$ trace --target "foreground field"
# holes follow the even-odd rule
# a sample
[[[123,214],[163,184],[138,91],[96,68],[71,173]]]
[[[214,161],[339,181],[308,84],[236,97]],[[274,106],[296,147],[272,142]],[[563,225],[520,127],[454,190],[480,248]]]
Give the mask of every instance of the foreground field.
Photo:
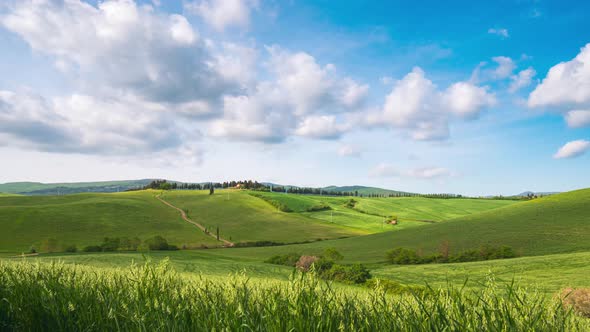
[[[150,265],[121,270],[95,269],[57,265],[0,262],[0,329],[5,330],[164,330],[301,331],[349,330],[354,331],[420,331],[433,330],[474,331],[483,329],[498,331],[518,330],[551,331],[583,331],[589,327],[588,322],[563,308],[560,301],[526,292],[513,287],[490,285],[476,292],[443,289],[419,296],[390,296],[380,291],[334,288],[308,275],[296,275],[288,282],[267,281],[260,283],[238,276],[228,279],[215,279],[182,277],[175,274],[165,265],[156,266]]]

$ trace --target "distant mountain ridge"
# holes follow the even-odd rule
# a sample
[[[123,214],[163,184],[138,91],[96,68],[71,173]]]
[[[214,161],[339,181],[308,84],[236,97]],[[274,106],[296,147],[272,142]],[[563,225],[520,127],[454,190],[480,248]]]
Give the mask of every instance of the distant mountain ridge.
[[[364,186],[356,185],[351,186],[328,186],[321,189],[328,191],[343,192],[357,192],[364,195],[371,194],[387,195],[390,194],[413,194],[413,193],[388,189],[373,187]]]
[[[91,182],[57,183],[23,182],[16,182],[0,184],[0,192],[27,195],[54,195],[69,194],[89,192],[105,192],[103,193],[123,191],[130,189],[140,188],[150,183],[153,179],[141,179],[139,180],[105,181]]]

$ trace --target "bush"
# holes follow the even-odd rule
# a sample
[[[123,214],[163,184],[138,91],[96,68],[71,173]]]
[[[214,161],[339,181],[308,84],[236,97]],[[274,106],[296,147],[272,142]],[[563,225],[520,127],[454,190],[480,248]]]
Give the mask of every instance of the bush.
[[[167,240],[161,236],[158,235],[146,240],[145,242],[147,246],[150,250],[168,250],[169,246]]]
[[[347,265],[343,265],[333,264],[330,269],[321,272],[320,277],[331,280],[352,284],[360,284],[364,283],[371,278],[371,274],[367,268],[360,264]]]
[[[73,253],[77,252],[77,248],[76,245],[69,245],[64,248],[64,251],[69,253]]]
[[[109,252],[117,251],[119,249],[120,245],[121,242],[119,238],[113,238],[105,237],[102,244],[101,245],[102,251]]]
[[[418,255],[415,250],[408,249],[404,248],[395,248],[395,249],[388,251],[386,255],[388,261],[393,264],[420,264],[422,261]]]
[[[287,253],[289,254],[281,255],[277,255],[273,256],[266,260],[265,259],[265,263],[268,263],[278,265],[292,266],[293,267],[295,266],[301,255],[296,253]]]
[[[334,261],[339,261],[343,259],[344,258],[343,255],[338,252],[335,248],[331,247],[325,249],[323,254],[322,257],[328,260]]]
[[[353,199],[349,199],[345,204],[345,207],[352,208],[354,208],[356,205],[357,201]]]
[[[318,205],[317,205],[310,207],[305,210],[308,212],[315,212],[319,211],[332,210],[332,208],[328,205],[324,204],[320,204]]]
[[[441,253],[425,256],[419,254],[416,250],[404,248],[396,248],[387,252],[386,255],[387,261],[392,264],[419,264],[436,263],[459,262],[469,262],[495,259],[512,258],[517,257],[516,252],[509,246],[494,247],[490,246],[483,246],[478,249],[471,249],[462,251],[454,255],[448,255],[448,244],[442,247]]]
[[[86,252],[101,252],[103,247],[95,245],[90,245],[92,246],[87,246],[83,248],[83,251]]]

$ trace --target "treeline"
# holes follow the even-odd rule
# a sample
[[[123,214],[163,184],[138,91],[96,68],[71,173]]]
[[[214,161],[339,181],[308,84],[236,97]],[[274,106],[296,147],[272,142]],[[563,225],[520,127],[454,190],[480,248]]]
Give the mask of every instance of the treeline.
[[[145,189],[168,190],[210,190],[211,195],[215,189],[242,189],[258,191],[308,195],[338,196],[349,197],[383,198],[416,197],[442,199],[453,199],[472,198],[502,200],[527,200],[536,198],[536,196],[505,196],[483,197],[471,197],[458,194],[442,193],[422,194],[403,192],[375,193],[361,193],[357,190],[353,191],[341,191],[327,190],[322,188],[302,187],[274,186],[251,180],[199,183],[191,183],[169,182],[166,180],[154,180],[142,188],[128,189],[128,191]]]
[[[105,237],[101,243],[96,245],[91,245],[79,248],[74,244],[63,245],[58,240],[51,238],[42,241],[40,251],[49,253],[62,252],[68,252],[72,253],[80,251],[85,252],[104,252],[127,251],[150,250],[180,250],[177,246],[169,243],[164,237],[158,235],[147,239],[143,241],[136,237],[131,238],[127,237]],[[29,253],[37,253],[35,246],[31,246]]]
[[[450,254],[448,243],[444,242],[441,246],[439,252],[431,255],[424,255],[416,250],[405,248],[396,248],[387,252],[386,257],[387,261],[392,264],[418,264],[441,263],[471,262],[476,261],[482,261],[495,259],[514,258],[518,256],[516,252],[510,246],[501,246],[497,247],[484,245],[477,249],[472,249],[461,251],[455,254]]]

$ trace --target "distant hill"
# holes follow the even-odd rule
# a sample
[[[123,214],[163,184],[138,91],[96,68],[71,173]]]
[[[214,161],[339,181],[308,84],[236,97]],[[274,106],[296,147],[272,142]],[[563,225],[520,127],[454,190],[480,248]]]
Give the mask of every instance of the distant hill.
[[[353,186],[330,186],[322,188],[327,191],[344,192],[353,192],[358,191],[358,193],[363,195],[374,194],[386,195],[391,194],[409,194],[409,192],[398,191],[394,190],[379,188],[355,185]]]
[[[547,196],[557,194],[560,192],[538,192],[526,191],[519,194],[513,196],[520,197],[525,197],[531,195],[531,194],[537,196]]]
[[[0,184],[0,192],[16,194],[31,195],[45,195],[68,194],[90,192],[114,192],[143,187],[152,181],[151,179],[142,179],[140,180],[106,181],[100,182],[87,182],[65,183],[50,183],[28,182],[17,182]]]

